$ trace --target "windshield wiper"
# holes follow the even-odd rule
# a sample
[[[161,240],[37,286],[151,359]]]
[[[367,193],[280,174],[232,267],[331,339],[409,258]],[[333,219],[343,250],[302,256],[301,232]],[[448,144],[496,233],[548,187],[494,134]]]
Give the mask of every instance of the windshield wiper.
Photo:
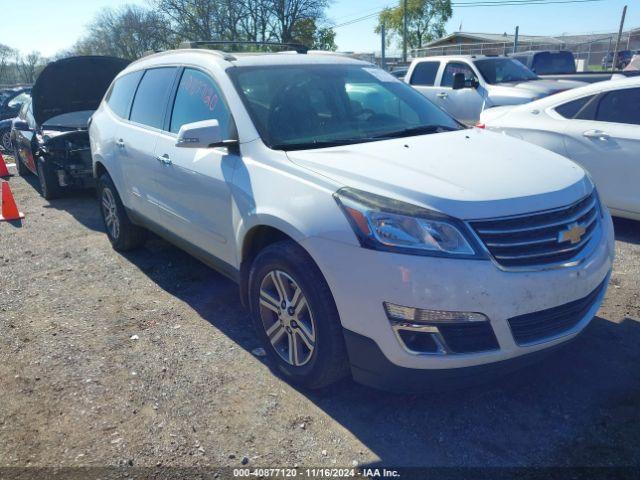
[[[272,145],[271,148],[275,150],[301,150],[333,147],[373,141],[380,139],[377,137],[355,137],[357,138],[337,139],[321,141],[294,143],[285,143]]]
[[[378,134],[372,137],[377,139],[384,138],[396,138],[435,133],[459,130],[459,128],[441,125],[421,125],[423,126],[412,127],[390,132]]]

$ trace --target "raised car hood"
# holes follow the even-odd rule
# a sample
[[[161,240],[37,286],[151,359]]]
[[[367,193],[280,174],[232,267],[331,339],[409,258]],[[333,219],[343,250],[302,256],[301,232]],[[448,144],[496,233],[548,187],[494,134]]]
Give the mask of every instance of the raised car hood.
[[[96,109],[115,76],[128,65],[129,61],[120,58],[99,56],[83,56],[63,59],[48,64],[41,73],[32,89],[33,111],[37,124],[41,125],[49,119],[65,113]]]
[[[563,157],[531,144],[499,134],[478,129],[469,129],[455,132],[437,134],[313,150],[286,152],[293,162],[332,179],[340,185],[352,187],[430,208],[463,219],[477,219],[520,214],[567,205],[588,194],[593,187],[581,167]]]

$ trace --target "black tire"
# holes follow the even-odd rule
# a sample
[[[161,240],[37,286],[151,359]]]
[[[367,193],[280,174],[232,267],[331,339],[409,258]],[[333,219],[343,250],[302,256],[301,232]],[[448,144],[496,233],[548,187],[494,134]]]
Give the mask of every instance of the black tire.
[[[43,198],[50,200],[57,198],[61,195],[62,189],[59,184],[56,173],[46,161],[42,157],[37,157],[36,160],[37,173],[40,186],[40,192]]]
[[[108,174],[103,174],[98,181],[97,190],[101,213],[103,218],[107,235],[114,249],[118,251],[126,251],[134,249],[143,245],[147,238],[147,234],[146,230],[133,224],[129,218],[115,186],[113,182]],[[118,229],[113,229],[113,223],[108,223],[107,218],[108,214],[105,202],[107,198],[113,202],[114,208],[110,210],[113,217],[118,223]]]
[[[12,152],[13,148],[11,137],[11,129],[0,130],[0,149],[3,153],[8,154]]]
[[[294,242],[287,240],[270,245],[260,252],[253,262],[249,276],[249,303],[255,329],[273,366],[288,380],[305,388],[318,389],[329,385],[348,375],[349,366],[340,318],[332,294],[319,268],[302,248]],[[298,285],[307,301],[309,313],[314,322],[315,344],[309,355],[307,363],[297,366],[286,361],[271,343],[261,313],[260,299],[263,282],[274,271],[283,272]],[[286,339],[292,333],[290,328],[280,336]],[[272,325],[279,322],[278,316],[274,316]]]
[[[21,160],[16,148],[14,146],[14,154],[13,152],[14,160],[16,165],[17,171],[20,176],[24,177],[32,173]]]

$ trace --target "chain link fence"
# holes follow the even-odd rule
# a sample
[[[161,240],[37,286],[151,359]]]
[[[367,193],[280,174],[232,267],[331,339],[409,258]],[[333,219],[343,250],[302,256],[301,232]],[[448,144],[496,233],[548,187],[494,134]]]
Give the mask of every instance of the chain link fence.
[[[615,49],[617,34],[600,34],[598,35],[584,35],[573,37],[556,37],[547,42],[539,43],[529,41],[519,41],[516,52],[552,50],[564,50],[571,51],[576,59],[579,70],[598,70],[603,64],[603,59]],[[513,36],[509,36],[502,42],[482,42],[451,44],[410,50],[412,58],[443,55],[504,55],[514,53],[514,43]],[[619,50],[625,50],[640,51],[640,29],[622,34]]]

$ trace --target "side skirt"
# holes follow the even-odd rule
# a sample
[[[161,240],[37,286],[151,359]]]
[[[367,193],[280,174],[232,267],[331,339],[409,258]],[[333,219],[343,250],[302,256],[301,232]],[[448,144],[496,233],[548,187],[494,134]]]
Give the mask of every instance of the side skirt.
[[[130,220],[137,225],[146,228],[182,250],[188,253],[210,267],[236,283],[240,284],[240,270],[207,252],[199,247],[181,238],[169,231],[164,227],[137,214],[133,211],[125,207]]]

